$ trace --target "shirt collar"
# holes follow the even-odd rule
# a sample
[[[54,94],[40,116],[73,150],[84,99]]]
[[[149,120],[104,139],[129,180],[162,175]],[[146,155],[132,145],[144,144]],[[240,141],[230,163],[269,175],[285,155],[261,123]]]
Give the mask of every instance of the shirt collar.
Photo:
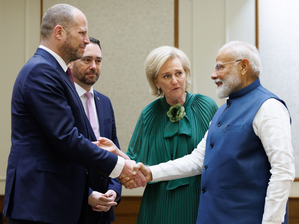
[[[75,87],[79,96],[81,97],[82,96],[86,93],[86,90],[79,85],[75,82]],[[92,86],[89,92],[91,92],[92,96],[94,95],[93,88],[93,86]]]
[[[53,56],[58,62],[65,72],[66,72],[66,71],[68,67],[65,62],[58,54],[46,47],[42,45],[41,45],[38,47],[45,50]]]

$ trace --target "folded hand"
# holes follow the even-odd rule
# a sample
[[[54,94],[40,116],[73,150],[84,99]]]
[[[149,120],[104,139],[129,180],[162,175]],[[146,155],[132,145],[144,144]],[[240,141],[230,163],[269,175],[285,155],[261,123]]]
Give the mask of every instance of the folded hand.
[[[112,190],[108,190],[105,194],[99,193],[101,192],[93,191],[92,193],[89,197],[88,199],[88,203],[92,208],[93,211],[102,212],[100,211],[106,212],[110,210],[111,206],[114,206],[118,204],[115,201],[117,194],[116,192]]]

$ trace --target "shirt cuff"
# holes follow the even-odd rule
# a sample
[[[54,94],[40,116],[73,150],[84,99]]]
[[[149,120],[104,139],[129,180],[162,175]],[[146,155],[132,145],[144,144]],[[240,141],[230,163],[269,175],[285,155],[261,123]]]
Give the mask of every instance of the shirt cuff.
[[[116,165],[112,171],[109,177],[112,178],[114,178],[119,177],[123,169],[125,163],[125,159],[119,156],[118,157],[117,163]]]
[[[281,224],[281,222],[274,222],[262,221],[262,224]]]
[[[150,182],[155,182],[163,180],[163,175],[158,175],[163,173],[162,172],[162,171],[159,165],[154,165],[149,167],[151,171],[152,175],[152,181]]]

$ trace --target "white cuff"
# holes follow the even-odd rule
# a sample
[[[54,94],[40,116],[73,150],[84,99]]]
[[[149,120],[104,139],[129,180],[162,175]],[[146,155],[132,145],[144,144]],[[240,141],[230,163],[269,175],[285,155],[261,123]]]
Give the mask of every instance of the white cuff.
[[[162,181],[163,179],[163,175],[158,175],[163,173],[162,172],[162,171],[160,166],[158,165],[154,165],[149,167],[151,171],[152,175],[152,179],[151,183],[152,182]]]
[[[110,178],[114,178],[119,177],[123,169],[125,163],[125,159],[119,156],[118,155],[118,159],[117,163],[109,176]]]

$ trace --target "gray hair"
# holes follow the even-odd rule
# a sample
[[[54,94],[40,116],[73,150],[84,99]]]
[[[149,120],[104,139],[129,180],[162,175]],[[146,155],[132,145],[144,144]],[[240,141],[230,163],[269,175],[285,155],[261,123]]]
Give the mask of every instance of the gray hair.
[[[49,38],[52,33],[54,29],[57,25],[61,25],[69,34],[70,30],[70,27],[74,26],[76,22],[75,23],[74,15],[74,11],[79,10],[75,7],[67,4],[57,4],[48,9],[46,13],[44,15],[42,19],[41,30],[41,37],[46,39]]]
[[[232,51],[233,55],[236,59],[242,59],[246,58],[249,62],[252,69],[254,75],[258,77],[261,73],[262,69],[262,66],[258,50],[257,49],[254,45],[245,42],[239,41],[231,41],[219,49],[218,53],[219,53],[224,50],[228,50]]]
[[[187,56],[184,52],[177,48],[170,46],[163,46],[156,48],[150,52],[145,61],[145,71],[148,82],[150,86],[150,90],[152,94],[158,96],[162,96],[164,91],[160,90],[160,94],[158,94],[158,90],[155,84],[154,80],[158,79],[157,78],[158,73],[163,64],[169,59],[177,58],[179,59],[186,74],[186,89],[191,83],[191,67],[190,62]]]

